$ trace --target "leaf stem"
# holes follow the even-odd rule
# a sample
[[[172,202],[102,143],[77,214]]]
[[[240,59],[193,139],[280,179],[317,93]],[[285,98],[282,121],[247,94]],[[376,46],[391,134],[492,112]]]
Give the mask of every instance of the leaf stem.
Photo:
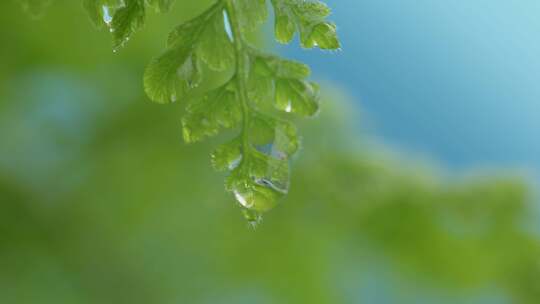
[[[247,88],[247,82],[249,74],[249,59],[245,48],[246,46],[241,27],[234,2],[234,0],[221,0],[225,2],[225,7],[232,33],[236,59],[236,76],[235,78],[243,115],[242,142],[243,149],[245,154],[247,149],[249,148],[249,138],[248,134],[249,126],[249,100]]]

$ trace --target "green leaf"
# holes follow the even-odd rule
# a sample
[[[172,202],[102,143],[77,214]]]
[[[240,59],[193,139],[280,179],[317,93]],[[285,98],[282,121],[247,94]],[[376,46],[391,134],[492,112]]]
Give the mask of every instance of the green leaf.
[[[146,4],[144,0],[84,0],[83,4],[94,24],[99,27],[108,27],[113,37],[113,48],[115,51],[122,47],[132,36],[138,30],[143,27],[145,19],[146,9]]]
[[[240,137],[238,137],[233,140],[225,144],[220,145],[211,155],[212,163],[213,167],[219,171],[231,170],[235,169],[242,159],[242,142]]]
[[[113,36],[113,48],[116,50],[123,46],[130,38],[130,37],[144,25],[145,17],[145,6],[143,0],[124,0],[125,5],[116,11],[112,20],[111,27],[111,32]]]
[[[277,81],[276,88],[276,108],[289,113],[295,113],[303,116],[310,117],[315,116],[319,111],[320,107],[319,103],[320,97],[320,89],[317,83],[293,79],[281,79]]]
[[[249,130],[247,130],[250,144],[251,144],[259,150],[279,159],[287,159],[297,152],[300,146],[300,141],[298,135],[297,128],[290,122],[273,117],[256,111],[252,111],[249,120]]]
[[[252,68],[250,86],[250,95],[256,102],[262,102],[273,101],[276,108],[287,113],[294,113],[306,117],[311,117],[317,114],[319,110],[320,98],[320,90],[318,85],[305,79],[310,76],[310,70],[308,66],[294,61],[286,60],[274,56],[264,55],[256,51],[252,51]]]
[[[113,47],[115,51],[124,46],[134,34],[144,26],[146,14],[146,8],[150,7],[159,12],[167,12],[171,7],[174,0],[83,0],[83,5],[93,23],[99,28],[108,28],[113,37]],[[29,1],[47,1],[45,0],[26,0]]]
[[[284,159],[290,157],[297,151],[300,146],[300,141],[298,138],[298,133],[296,127],[291,123],[287,121],[272,117],[256,111],[252,111],[249,121],[249,129],[248,131],[250,143],[275,157]]]
[[[154,102],[161,103],[175,102],[178,98],[182,98],[192,89],[198,86],[202,80],[200,65],[200,59],[214,70],[223,71],[233,66],[235,61],[234,50],[225,30],[222,8],[218,3],[208,10],[204,14],[175,28],[169,35],[167,50],[161,55],[153,60],[146,69],[144,80],[146,93]]]
[[[208,137],[217,135],[222,128],[228,129],[236,127],[242,120],[242,110],[237,100],[236,91],[234,87],[230,82],[223,86],[209,93],[203,98],[188,105],[186,111],[187,113],[182,120],[184,140],[189,143],[200,141]]]
[[[275,29],[276,39],[281,43],[290,43],[296,32],[299,32],[301,45],[305,48],[309,48],[318,47],[322,49],[332,50],[341,48],[337,35],[336,25],[325,20],[330,15],[331,11],[324,3],[314,0],[272,0],[275,12]]]
[[[218,171],[230,171],[225,188],[233,193],[250,221],[260,219],[260,214],[273,208],[289,190],[289,160],[299,150],[300,142],[296,128],[292,123],[266,114],[257,108],[258,103],[271,102],[277,109],[305,116],[313,116],[319,109],[319,86],[305,80],[310,76],[310,69],[304,64],[264,54],[250,47],[233,34],[239,35],[263,21],[267,14],[265,1],[235,0],[234,10],[224,11],[219,2],[200,16],[179,26],[169,35],[168,48],[178,52],[172,59],[158,57],[155,63],[150,65],[147,81],[147,89],[158,88],[149,92],[150,97],[157,91],[157,101],[168,100],[168,96],[175,93],[176,84],[174,75],[175,67],[191,56],[196,55],[213,69],[222,70],[231,67],[238,60],[237,70],[229,82],[188,104],[185,115],[182,120],[184,140],[190,144],[218,134],[221,130],[239,127],[240,133],[235,139],[218,147],[212,154],[212,165]],[[238,18],[230,23],[229,17]],[[166,82],[159,78],[165,76]]]
[[[225,29],[225,25],[224,14],[217,10],[209,20],[208,20],[203,29],[197,45],[197,52],[202,60],[211,68],[217,71],[223,71],[233,66],[235,62],[235,58],[234,49],[230,38]]]
[[[151,100],[158,103],[164,103],[175,102],[180,95],[182,97],[191,89],[199,85],[202,79],[198,60],[189,48],[176,47],[168,50],[163,54],[151,62],[145,71],[144,80],[145,91]]]
[[[268,12],[266,4],[266,0],[234,0],[236,9],[238,16],[239,22],[241,26],[241,30],[245,32],[251,32],[255,30],[261,23],[265,22],[268,17]]]

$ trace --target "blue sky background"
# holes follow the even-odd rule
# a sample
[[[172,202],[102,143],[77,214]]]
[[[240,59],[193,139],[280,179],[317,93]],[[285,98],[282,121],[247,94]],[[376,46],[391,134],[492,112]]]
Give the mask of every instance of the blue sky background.
[[[534,173],[540,170],[540,2],[533,0],[508,1],[498,0],[459,0],[447,1],[425,0],[327,0],[334,11],[332,19],[338,24],[343,45],[343,52],[321,55],[319,51],[307,51],[294,47],[284,47],[285,54],[309,63],[313,68],[315,77],[337,83],[345,88],[365,114],[364,125],[373,134],[392,146],[427,156],[452,168],[501,167],[526,169]]]

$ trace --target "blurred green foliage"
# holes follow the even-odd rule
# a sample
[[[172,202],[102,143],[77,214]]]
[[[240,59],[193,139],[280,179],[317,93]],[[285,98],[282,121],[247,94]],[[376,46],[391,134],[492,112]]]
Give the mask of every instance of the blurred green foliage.
[[[40,20],[30,21],[11,0],[0,4],[0,303],[435,303],[537,303],[540,298],[540,236],[528,226],[537,207],[524,178],[491,176],[461,180],[443,178],[418,164],[384,156],[352,131],[345,113],[352,113],[338,93],[324,99],[321,119],[303,124],[305,137],[303,154],[294,163],[291,193],[255,232],[249,229],[237,213],[216,174],[206,165],[212,141],[201,145],[184,145],[179,137],[181,109],[162,108],[148,102],[142,90],[140,76],[151,55],[160,49],[167,28],[200,12],[209,2],[183,1],[168,16],[150,14],[146,28],[134,37],[130,47],[119,54],[112,54],[108,34],[95,31],[77,1],[57,1]]]

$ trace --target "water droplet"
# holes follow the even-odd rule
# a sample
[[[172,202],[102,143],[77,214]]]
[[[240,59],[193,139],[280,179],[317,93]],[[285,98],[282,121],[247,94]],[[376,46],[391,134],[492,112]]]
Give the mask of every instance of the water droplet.
[[[199,85],[198,70],[198,66],[197,68],[195,61],[194,63],[195,58],[191,57],[190,57],[180,66],[178,67],[177,72],[178,77],[183,80],[183,81],[187,87],[192,89],[197,87]]]
[[[242,155],[239,156],[239,157],[234,160],[230,163],[228,168],[232,171],[233,170],[241,163],[242,159]]]
[[[249,181],[242,185],[238,185],[233,189],[233,193],[237,201],[243,208],[262,213],[270,210],[274,208],[287,191],[281,188],[277,184],[266,179],[260,179],[256,181],[255,180]]]
[[[286,160],[288,155],[284,152],[278,149],[276,145],[274,143],[270,143],[268,144],[255,146],[256,150],[258,151],[275,158],[281,160]]]
[[[253,201],[245,196],[246,195],[241,193],[237,190],[234,190],[233,192],[237,201],[244,207],[248,209],[252,208],[254,203],[253,202]]]
[[[109,27],[111,23],[113,19],[113,18],[110,12],[110,8],[108,6],[104,5],[102,7],[102,12],[103,20]]]
[[[288,103],[285,109],[285,110],[287,113],[291,113],[292,111],[292,101],[290,100],[288,100]]]
[[[177,96],[174,92],[172,95],[171,93],[170,99],[172,103],[173,101],[173,103],[177,101]]]
[[[267,187],[273,190],[283,194],[287,194],[288,193],[287,186],[285,185],[280,185],[276,182],[274,182],[268,179],[260,178],[262,179],[255,179],[255,183],[262,186]]]
[[[224,21],[224,25],[226,33],[230,41],[233,42],[234,40],[234,36],[232,32],[232,30],[227,12],[225,11],[227,10],[223,10]]]

